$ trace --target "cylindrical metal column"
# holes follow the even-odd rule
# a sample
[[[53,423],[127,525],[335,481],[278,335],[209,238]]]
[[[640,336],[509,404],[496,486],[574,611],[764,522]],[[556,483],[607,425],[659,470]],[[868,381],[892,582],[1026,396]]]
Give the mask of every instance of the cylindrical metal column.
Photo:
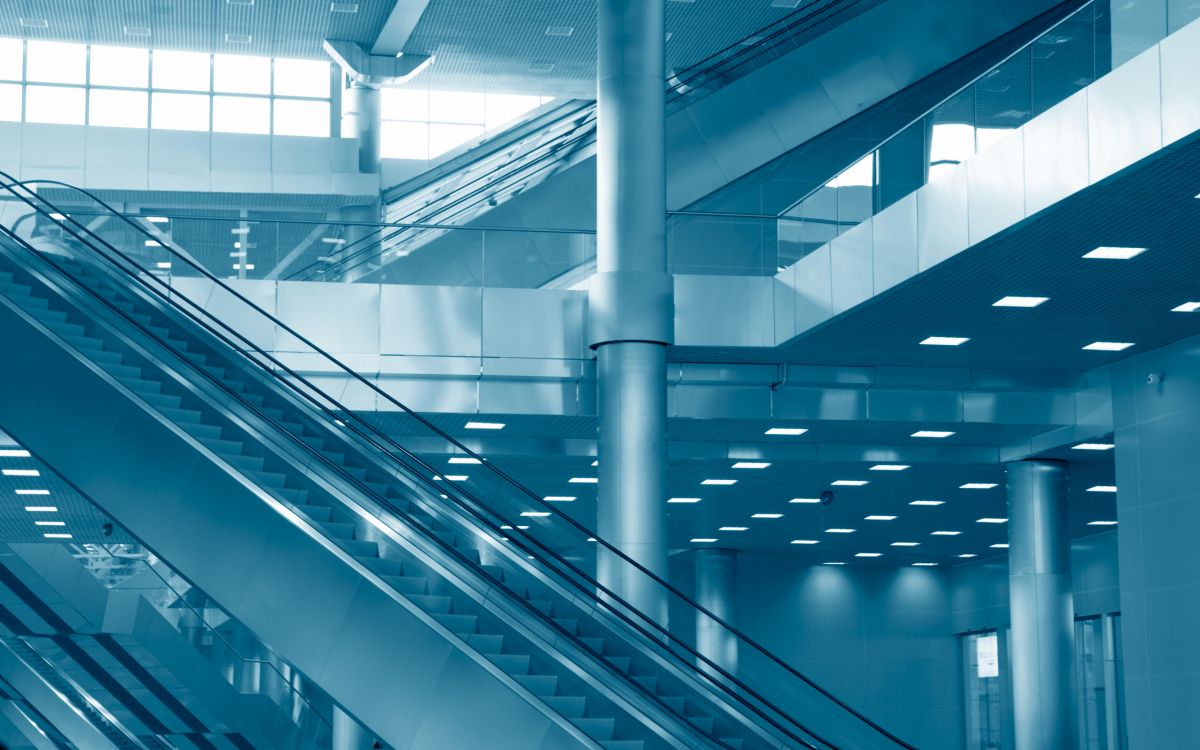
[[[343,96],[342,125],[341,129],[343,138],[357,138],[359,145],[359,171],[365,173],[374,174],[379,172],[381,159],[381,95],[379,87],[358,81],[352,81]]]
[[[1011,633],[1011,654],[1016,750],[1059,750],[1076,747],[1076,731],[1074,620],[1068,515],[1066,464],[1052,461],[1018,461],[1007,466]]]
[[[599,0],[598,12],[597,272],[589,288],[589,341],[598,358],[599,460],[598,534],[662,579],[667,576],[666,497],[666,348],[673,335],[672,279],[667,273],[666,240],[664,0]],[[642,574],[601,551],[598,563],[598,580],[648,616],[665,626],[668,606],[665,590]]]
[[[729,625],[734,625],[734,603],[736,588],[736,551],[731,549],[708,548],[695,551],[695,584],[696,600],[699,605]],[[738,652],[738,641],[727,628],[705,615],[696,613],[696,649],[701,655],[730,673],[736,675]]]

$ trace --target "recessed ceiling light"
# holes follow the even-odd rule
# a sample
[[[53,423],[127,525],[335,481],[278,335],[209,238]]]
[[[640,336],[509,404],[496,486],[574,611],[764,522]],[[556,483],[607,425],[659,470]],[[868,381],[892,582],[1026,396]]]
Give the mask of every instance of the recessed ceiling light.
[[[945,530],[938,530],[931,533],[931,535],[940,536],[956,536],[961,534],[961,531]]]
[[[573,477],[569,479],[569,483],[576,484],[598,484],[598,478],[594,477]]]
[[[964,553],[957,556],[959,558],[964,559],[968,559],[977,557],[977,555],[973,553]]]
[[[145,221],[156,224],[169,223],[170,219],[168,217],[158,216],[148,216],[144,217]]]
[[[748,530],[748,527],[740,526],[722,526],[724,527],[719,527],[718,531],[739,532],[743,532]]]
[[[1172,309],[1173,312],[1177,312],[1190,313],[1200,309],[1200,302],[1186,302]]]
[[[960,486],[960,489],[969,490],[981,490],[997,488],[998,484],[994,483],[983,483],[976,482],[972,483],[966,483]]]
[[[995,302],[991,306],[1002,307],[1034,308],[1039,306],[1050,299],[1046,297],[1007,296]]]
[[[1087,489],[1088,492],[1115,493],[1117,492],[1117,487],[1112,485],[1096,485]]]
[[[57,506],[25,506],[24,511],[34,513],[53,513],[58,512]]]
[[[934,562],[918,562],[911,564],[915,567],[934,567],[938,566],[938,563]]]
[[[1113,526],[1118,525],[1118,522],[1113,520],[1099,520],[1095,521],[1092,521],[1087,524],[1090,526]]]
[[[359,9],[359,4],[356,2],[348,2],[335,0],[335,1],[331,3],[330,12],[346,13],[357,13]]]
[[[849,528],[825,528],[825,533],[847,534],[855,532],[855,529]]]
[[[1082,443],[1073,446],[1072,450],[1097,451],[1105,451],[1113,449],[1116,445],[1108,443]]]
[[[870,467],[870,471],[903,471],[909,469],[910,465],[894,464],[878,464]]]
[[[1133,346],[1135,343],[1127,342],[1119,342],[1097,341],[1082,347],[1085,351],[1097,351],[1116,352],[1123,351]]]
[[[991,548],[996,549],[1008,549],[1009,545],[1006,543],[999,543],[990,545]]]
[[[814,545],[819,544],[819,540],[801,539],[795,539],[791,540],[790,544],[799,545]]]
[[[505,428],[506,423],[474,421],[470,421],[465,424],[465,429],[484,430],[500,430]]]
[[[161,262],[156,262],[155,266],[157,269],[168,270],[172,267],[172,263],[168,261]]]
[[[449,459],[449,464],[472,465],[476,465],[482,463],[479,459],[472,457],[466,457],[456,456]]]
[[[673,504],[693,504],[701,502],[702,499],[697,497],[677,497],[673,498],[669,498],[667,502]]]
[[[61,527],[67,524],[63,521],[36,521],[34,526],[53,527]]]
[[[1145,252],[1147,248],[1125,247],[1109,247],[1101,246],[1085,254],[1082,258],[1095,259],[1103,259],[1126,260],[1131,259]]]
[[[794,498],[788,501],[793,504],[820,504],[821,500],[818,498]]]
[[[718,541],[716,538],[692,538],[690,541],[693,543],[714,543]]]
[[[916,506],[939,506],[944,504],[944,501],[936,500],[914,500],[909,503],[909,505]]]
[[[548,26],[545,31],[545,36],[562,37],[571,37],[575,29],[571,26]]]
[[[547,502],[574,502],[577,498],[574,496],[547,496],[543,499]]]
[[[443,478],[447,481],[456,482],[463,482],[468,480],[470,476],[464,475],[445,475],[444,477],[434,477],[435,480],[439,481],[443,479]]]
[[[768,429],[764,434],[776,436],[796,436],[805,434],[809,430],[806,428],[789,428],[776,427]]]
[[[842,566],[846,564],[843,562],[835,561],[823,562],[822,565],[833,566]]]
[[[971,340],[966,337],[930,336],[920,342],[921,345],[934,346],[959,346]]]
[[[702,485],[730,486],[736,484],[738,480],[728,479],[706,479],[702,481]]]
[[[44,538],[51,539],[69,539],[73,538],[71,534],[67,533],[43,533]]]
[[[767,462],[758,462],[740,461],[732,465],[732,469],[765,469],[771,466],[771,464]]]
[[[31,456],[30,452],[24,449],[0,449],[0,457],[5,458],[30,458]]]
[[[23,17],[19,19],[20,26],[34,28],[48,28],[48,23],[47,19],[39,18],[25,18]]]
[[[752,518],[759,519],[778,519],[783,517],[783,514],[777,513],[756,513],[752,515]]]
[[[855,554],[855,557],[862,558],[877,558],[882,556],[882,553],[874,552],[861,552]]]
[[[864,520],[873,521],[890,521],[895,520],[898,516],[890,515],[867,515]]]
[[[40,477],[40,472],[36,469],[3,469],[2,472],[4,476],[17,477]]]
[[[866,480],[835,480],[832,484],[832,486],[849,486],[853,487],[864,486],[870,483]]]
[[[915,547],[920,545],[920,543],[914,542],[893,542],[890,546],[897,547]]]
[[[525,511],[520,514],[523,517],[530,517],[537,518],[546,517],[552,515],[548,512],[544,511]]]
[[[955,432],[951,431],[927,430],[920,430],[911,434],[911,437],[918,438],[947,438],[956,434]]]
[[[1008,518],[988,517],[985,517],[977,519],[976,523],[987,524],[1004,524],[1008,522]]]

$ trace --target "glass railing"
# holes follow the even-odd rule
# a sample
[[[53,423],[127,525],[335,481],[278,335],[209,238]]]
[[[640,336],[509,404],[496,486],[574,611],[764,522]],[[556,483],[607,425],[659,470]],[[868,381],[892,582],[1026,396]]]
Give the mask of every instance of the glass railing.
[[[784,212],[779,223],[780,262],[801,258],[931,182],[952,173],[958,165],[1162,40],[1168,35],[1200,17],[1200,3],[1171,0],[1098,0],[1088,3],[875,148]]]
[[[406,406],[372,380],[354,371],[181,253],[173,253],[170,262],[190,265],[208,280],[205,289],[181,295],[132,257],[144,244],[111,229],[121,223],[140,232],[141,228],[91,196],[94,212],[108,212],[108,222],[91,222],[92,230],[64,215],[60,206],[47,204],[9,179],[10,193],[62,226],[77,242],[72,252],[96,253],[96,262],[115,265],[135,283],[178,306],[179,311],[227,342],[229,358],[245,357],[242,366],[260,367],[262,381],[291,391],[328,433],[348,442],[364,460],[389,462],[398,480],[423,490],[412,498],[430,513],[460,525],[478,545],[484,562],[498,561],[569,595],[571,605],[587,611],[586,621],[603,627],[603,647],[580,638],[527,603],[529,617],[540,618],[586,652],[626,642],[643,658],[692,682],[698,701],[715,702],[771,736],[786,738],[785,746],[835,748],[907,748],[911,747],[796,670],[791,665],[705,609],[591,530],[587,503],[545,498],[520,484],[494,463],[469,449],[461,427],[444,430]],[[306,362],[322,362],[341,377],[310,380],[203,309],[217,294],[223,298],[221,308],[242,307],[245,313],[267,318],[280,333],[294,339],[291,349],[302,352]],[[597,580],[601,562],[607,570],[621,570],[621,578],[666,605],[685,625],[674,631]],[[700,617],[737,652],[736,662],[700,653],[686,631]],[[361,495],[376,504],[373,512],[388,528],[407,528],[407,512],[369,486],[361,485]],[[357,412],[342,404],[344,399],[375,404],[373,411]],[[514,585],[488,573],[492,586]],[[45,261],[55,264],[52,253],[42,250]],[[630,680],[624,672],[613,672],[614,679]],[[523,601],[524,593],[511,591],[515,601]],[[272,419],[286,435],[292,429]],[[320,462],[331,461],[319,452],[313,456]],[[345,471],[330,463],[328,471]]]

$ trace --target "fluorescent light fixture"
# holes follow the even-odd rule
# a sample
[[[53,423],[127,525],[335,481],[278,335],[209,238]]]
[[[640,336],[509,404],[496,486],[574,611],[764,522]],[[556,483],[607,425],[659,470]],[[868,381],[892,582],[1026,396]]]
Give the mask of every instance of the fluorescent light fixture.
[[[1050,299],[1046,297],[1021,296],[1006,296],[992,304],[997,307],[1036,308]]]
[[[835,480],[832,484],[832,486],[849,486],[853,487],[864,486],[870,483],[866,480]]]
[[[598,478],[594,477],[573,477],[569,479],[569,483],[576,484],[598,484]]]
[[[144,247],[162,247],[162,243],[156,240],[150,239],[144,241]]]
[[[1096,451],[1105,451],[1113,449],[1116,445],[1108,443],[1080,443],[1080,444],[1073,446],[1073,450]]]
[[[867,515],[864,520],[873,521],[890,521],[895,520],[898,516],[890,515]]]
[[[935,562],[917,562],[912,564],[914,568],[915,567],[935,567],[939,565]]]
[[[701,502],[703,499],[696,497],[677,497],[673,498],[669,498],[667,502],[670,504],[693,504]]]
[[[830,561],[822,563],[823,565],[832,566],[842,566],[846,564],[844,562],[836,561]]]
[[[714,543],[718,541],[716,538],[692,538],[689,542],[696,543]]]
[[[914,542],[894,542],[889,546],[898,547],[915,547],[920,545],[920,543]]]
[[[702,485],[730,486],[736,484],[738,480],[730,479],[706,479],[702,481]]]
[[[234,263],[233,266],[233,270],[240,270],[251,271],[255,270],[255,264],[248,264]]]
[[[1173,312],[1191,313],[1200,309],[1200,302],[1187,302],[1172,308]]]
[[[67,524],[63,521],[36,521],[34,526],[53,527],[61,527]]]
[[[0,449],[0,458],[30,458],[31,456],[29,451],[22,449]]]
[[[827,528],[824,533],[847,534],[853,533],[857,530],[850,528]]]
[[[574,502],[577,498],[574,496],[547,496],[543,499],[547,502]]]
[[[931,532],[931,535],[940,536],[956,536],[961,534],[961,531],[947,530],[938,530]]]
[[[960,486],[960,489],[969,490],[981,490],[997,488],[998,484],[994,483],[989,483],[974,482],[970,483],[966,483]]]
[[[760,462],[740,461],[732,465],[732,469],[765,469],[771,466],[771,464],[767,462]]]
[[[995,549],[1008,549],[1009,545],[1006,543],[999,543],[990,545],[990,548]]]
[[[5,469],[1,471],[4,476],[17,477],[40,477],[40,472],[36,469]]]
[[[1114,520],[1099,520],[1095,521],[1092,521],[1087,524],[1090,526],[1113,526],[1118,525],[1118,522]]]
[[[936,500],[914,500],[909,503],[909,505],[914,506],[939,506],[944,504],[944,501]]]
[[[1091,492],[1110,493],[1117,493],[1117,486],[1111,485],[1097,485],[1089,488],[1085,491]]]
[[[250,227],[236,227],[231,229],[231,234],[238,235],[246,235],[250,233]]]
[[[470,465],[476,465],[482,463],[479,459],[472,457],[466,457],[456,456],[449,459],[449,464]]]
[[[168,223],[171,220],[167,217],[157,216],[149,216],[144,218],[148,222],[158,224]]]
[[[783,514],[777,513],[756,513],[752,515],[752,518],[761,519],[778,519],[783,517]]]
[[[506,423],[474,421],[470,421],[465,424],[465,429],[484,430],[501,430],[505,428]]]
[[[463,482],[469,479],[469,475],[445,475],[445,480],[453,482]]]
[[[818,498],[798,498],[800,497],[789,500],[789,503],[794,504],[820,504],[821,500]]]
[[[930,336],[920,342],[921,345],[932,346],[959,346],[971,340],[965,337]]]
[[[903,471],[909,469],[910,465],[896,464],[878,464],[870,467],[870,471]]]
[[[51,213],[49,217],[53,220],[61,222],[66,220],[66,216],[61,213]]]
[[[1138,256],[1146,251],[1146,248],[1128,247],[1113,247],[1101,246],[1085,254],[1082,258],[1093,259],[1127,260]]]
[[[797,436],[805,434],[809,430],[806,428],[789,428],[775,427],[767,430],[764,434],[774,436]]]
[[[918,438],[947,438],[957,434],[953,431],[925,430],[920,430],[911,434],[911,437]]]
[[[15,491],[17,495],[34,495],[45,496],[50,494],[50,491],[45,489],[18,489]]]
[[[985,517],[977,519],[976,523],[987,524],[1004,524],[1008,522],[1008,518],[988,517]]]
[[[46,533],[42,536],[47,539],[69,539],[73,538],[71,534],[67,533]]]
[[[968,559],[977,557],[977,555],[973,553],[964,553],[957,556],[958,558],[963,559]]]
[[[342,245],[347,243],[347,240],[343,238],[323,237],[320,241],[325,244],[338,245]]]
[[[882,556],[882,553],[874,552],[861,552],[855,554],[855,557],[860,558],[877,558]]]
[[[161,262],[156,262],[155,267],[158,269],[167,270],[171,269],[172,265],[170,261],[165,261]]]
[[[523,517],[539,518],[546,517],[552,515],[548,512],[544,511],[525,511],[520,514]]]
[[[55,506],[25,506],[24,511],[34,513],[53,513],[58,512],[58,508]]]
[[[718,529],[719,531],[738,532],[743,532],[748,530],[748,527],[740,526],[723,526]]]
[[[801,539],[795,539],[791,540],[790,544],[797,545],[814,545],[819,544],[819,540]]]
[[[1127,342],[1119,342],[1097,341],[1083,347],[1083,350],[1092,351],[1097,351],[1116,352],[1123,351],[1133,346],[1135,343]]]

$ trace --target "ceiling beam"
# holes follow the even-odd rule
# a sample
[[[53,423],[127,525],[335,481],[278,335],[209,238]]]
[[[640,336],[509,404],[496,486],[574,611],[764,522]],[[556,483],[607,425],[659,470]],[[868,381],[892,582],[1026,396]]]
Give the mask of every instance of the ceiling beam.
[[[374,55],[396,55],[403,52],[415,28],[431,0],[397,0],[370,52]]]

